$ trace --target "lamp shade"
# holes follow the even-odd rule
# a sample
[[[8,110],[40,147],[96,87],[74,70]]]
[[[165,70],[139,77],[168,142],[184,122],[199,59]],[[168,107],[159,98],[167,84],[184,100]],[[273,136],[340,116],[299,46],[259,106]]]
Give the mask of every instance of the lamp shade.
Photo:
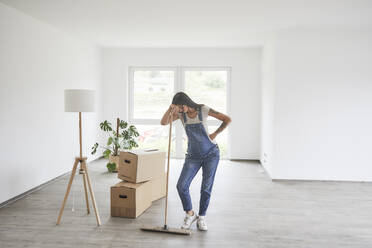
[[[65,112],[94,112],[95,110],[95,91],[93,90],[81,89],[66,89],[64,93],[65,103]]]

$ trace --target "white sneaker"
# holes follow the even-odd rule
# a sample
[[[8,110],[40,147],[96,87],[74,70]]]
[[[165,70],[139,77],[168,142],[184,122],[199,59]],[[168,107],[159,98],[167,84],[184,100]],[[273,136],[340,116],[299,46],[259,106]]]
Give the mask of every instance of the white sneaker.
[[[205,216],[199,216],[197,222],[197,226],[200,231],[206,231],[208,230],[207,225],[205,218]]]
[[[191,225],[197,220],[197,217],[195,213],[191,216],[187,214],[186,215],[184,219],[184,222],[182,226],[180,227],[183,229],[190,229]]]

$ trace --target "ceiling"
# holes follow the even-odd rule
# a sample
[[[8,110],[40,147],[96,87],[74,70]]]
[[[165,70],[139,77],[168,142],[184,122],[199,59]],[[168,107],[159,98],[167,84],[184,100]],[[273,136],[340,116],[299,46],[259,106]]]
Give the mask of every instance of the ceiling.
[[[134,0],[130,1],[126,0],[0,0],[2,2],[42,21],[89,42],[106,47],[122,46],[127,47],[240,47],[260,44],[268,33],[272,31],[294,27],[356,27],[372,25],[372,1],[368,0],[238,0],[221,1],[217,0]]]

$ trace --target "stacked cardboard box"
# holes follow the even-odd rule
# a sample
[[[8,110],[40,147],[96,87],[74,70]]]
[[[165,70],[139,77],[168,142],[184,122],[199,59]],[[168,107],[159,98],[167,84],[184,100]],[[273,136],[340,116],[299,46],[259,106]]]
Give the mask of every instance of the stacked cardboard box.
[[[161,198],[165,197],[166,191],[165,153],[157,150],[135,150],[128,152],[120,152],[118,178],[124,180],[111,187],[111,216],[116,217],[136,218],[151,206],[152,202]]]

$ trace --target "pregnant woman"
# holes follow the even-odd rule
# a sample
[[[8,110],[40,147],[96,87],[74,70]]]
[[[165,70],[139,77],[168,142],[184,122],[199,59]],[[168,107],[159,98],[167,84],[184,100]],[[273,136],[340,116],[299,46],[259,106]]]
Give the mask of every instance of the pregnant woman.
[[[170,113],[173,113],[173,121],[180,119],[182,122],[188,138],[188,147],[186,156],[182,171],[178,180],[177,189],[183,205],[183,209],[186,213],[183,224],[180,228],[189,229],[194,222],[197,221],[198,230],[207,231],[207,226],[205,218],[210,199],[216,171],[219,162],[220,154],[218,146],[215,140],[216,136],[224,130],[231,121],[230,117],[224,114],[218,112],[203,104],[198,104],[193,101],[184,92],[178,92],[173,98],[172,103],[169,108],[162,117],[161,124],[166,126],[170,121]],[[199,214],[197,216],[193,209],[189,189],[191,182],[201,167],[202,169],[202,176],[201,195],[199,205]],[[209,115],[222,121],[221,126],[210,135],[208,131],[207,118]]]

